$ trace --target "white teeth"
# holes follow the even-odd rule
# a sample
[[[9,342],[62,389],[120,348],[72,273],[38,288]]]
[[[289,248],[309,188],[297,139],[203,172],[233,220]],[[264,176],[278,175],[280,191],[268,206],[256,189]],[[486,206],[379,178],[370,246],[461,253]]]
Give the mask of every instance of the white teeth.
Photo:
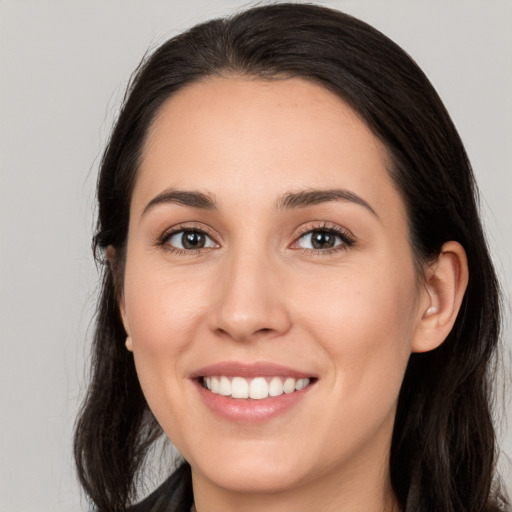
[[[268,397],[269,386],[265,378],[261,377],[252,380],[249,386],[249,397],[252,399],[263,399]]]
[[[230,381],[227,377],[223,376],[220,378],[219,387],[219,391],[218,389],[219,394],[224,395],[222,396],[227,396],[231,395],[231,383]]]
[[[289,394],[303,389],[310,384],[310,379],[306,378],[296,379],[289,377],[283,380],[279,377],[265,378],[267,377],[257,377],[249,380],[242,377],[237,377],[229,378],[225,376],[215,376],[211,377],[206,377],[203,379],[205,387],[213,393],[234,398],[244,399],[248,398],[258,400],[282,395],[284,393]]]
[[[298,379],[295,385],[295,390],[299,391],[306,387],[309,383],[309,379]]]
[[[231,396],[234,398],[249,398],[249,385],[246,379],[239,377],[234,377],[231,382]]]
[[[269,384],[269,396],[273,396],[272,397],[281,395],[284,391],[283,388],[283,384],[280,378],[276,377],[273,377]]]
[[[296,380],[292,378],[287,378],[284,383],[283,387],[284,393],[288,394],[293,392],[294,390],[295,392]]]

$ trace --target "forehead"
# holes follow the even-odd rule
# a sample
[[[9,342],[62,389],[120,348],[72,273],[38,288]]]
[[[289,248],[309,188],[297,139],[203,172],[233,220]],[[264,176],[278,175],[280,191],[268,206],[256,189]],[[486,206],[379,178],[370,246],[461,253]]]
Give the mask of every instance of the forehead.
[[[237,197],[255,202],[258,198],[273,200],[280,194],[296,189],[343,187],[370,199],[376,208],[385,209],[390,200],[400,200],[386,168],[386,149],[354,111],[336,95],[320,85],[301,79],[267,80],[217,77],[189,85],[168,99],[161,108],[148,132],[133,198],[135,203],[142,196],[146,201],[166,188],[199,189],[228,198]]]

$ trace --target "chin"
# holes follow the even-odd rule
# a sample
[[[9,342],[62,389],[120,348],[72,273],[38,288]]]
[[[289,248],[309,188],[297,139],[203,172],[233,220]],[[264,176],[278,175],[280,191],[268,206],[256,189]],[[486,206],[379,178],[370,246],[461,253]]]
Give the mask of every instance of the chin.
[[[196,472],[216,486],[233,492],[266,494],[277,493],[292,489],[302,483],[307,477],[307,468],[311,466],[302,457],[298,456],[301,452],[297,448],[268,446],[262,448],[261,443],[242,442],[240,446],[235,449],[227,449],[220,453],[212,454],[210,449],[208,455],[202,454],[188,459],[194,472]]]
[[[285,492],[299,486],[304,479],[304,475],[297,473],[297,466],[277,465],[270,461],[262,462],[258,464],[242,460],[238,463],[232,464],[220,464],[214,468],[206,468],[203,477],[208,479],[216,486],[230,491],[236,493],[253,494],[271,494]],[[203,472],[200,466],[196,471]]]

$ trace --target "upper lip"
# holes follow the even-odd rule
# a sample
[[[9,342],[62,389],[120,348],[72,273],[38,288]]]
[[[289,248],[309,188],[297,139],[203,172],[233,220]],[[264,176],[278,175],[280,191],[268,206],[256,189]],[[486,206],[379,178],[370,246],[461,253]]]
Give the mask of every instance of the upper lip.
[[[190,378],[194,379],[202,377],[221,376],[234,377],[238,376],[248,378],[277,376],[298,378],[308,378],[315,377],[315,375],[279,364],[268,362],[245,363],[230,361],[226,361],[213,364],[197,369],[190,374]]]

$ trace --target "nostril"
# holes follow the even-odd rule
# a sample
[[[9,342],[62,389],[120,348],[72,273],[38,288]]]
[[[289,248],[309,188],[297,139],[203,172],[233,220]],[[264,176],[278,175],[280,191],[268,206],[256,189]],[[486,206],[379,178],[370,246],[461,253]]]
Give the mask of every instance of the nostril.
[[[265,300],[241,298],[237,293],[235,297],[229,297],[222,302],[211,304],[208,321],[211,331],[224,338],[230,338],[240,341],[247,341],[263,337],[275,336],[286,333],[291,328],[291,321],[287,309],[284,304],[279,304]]]

